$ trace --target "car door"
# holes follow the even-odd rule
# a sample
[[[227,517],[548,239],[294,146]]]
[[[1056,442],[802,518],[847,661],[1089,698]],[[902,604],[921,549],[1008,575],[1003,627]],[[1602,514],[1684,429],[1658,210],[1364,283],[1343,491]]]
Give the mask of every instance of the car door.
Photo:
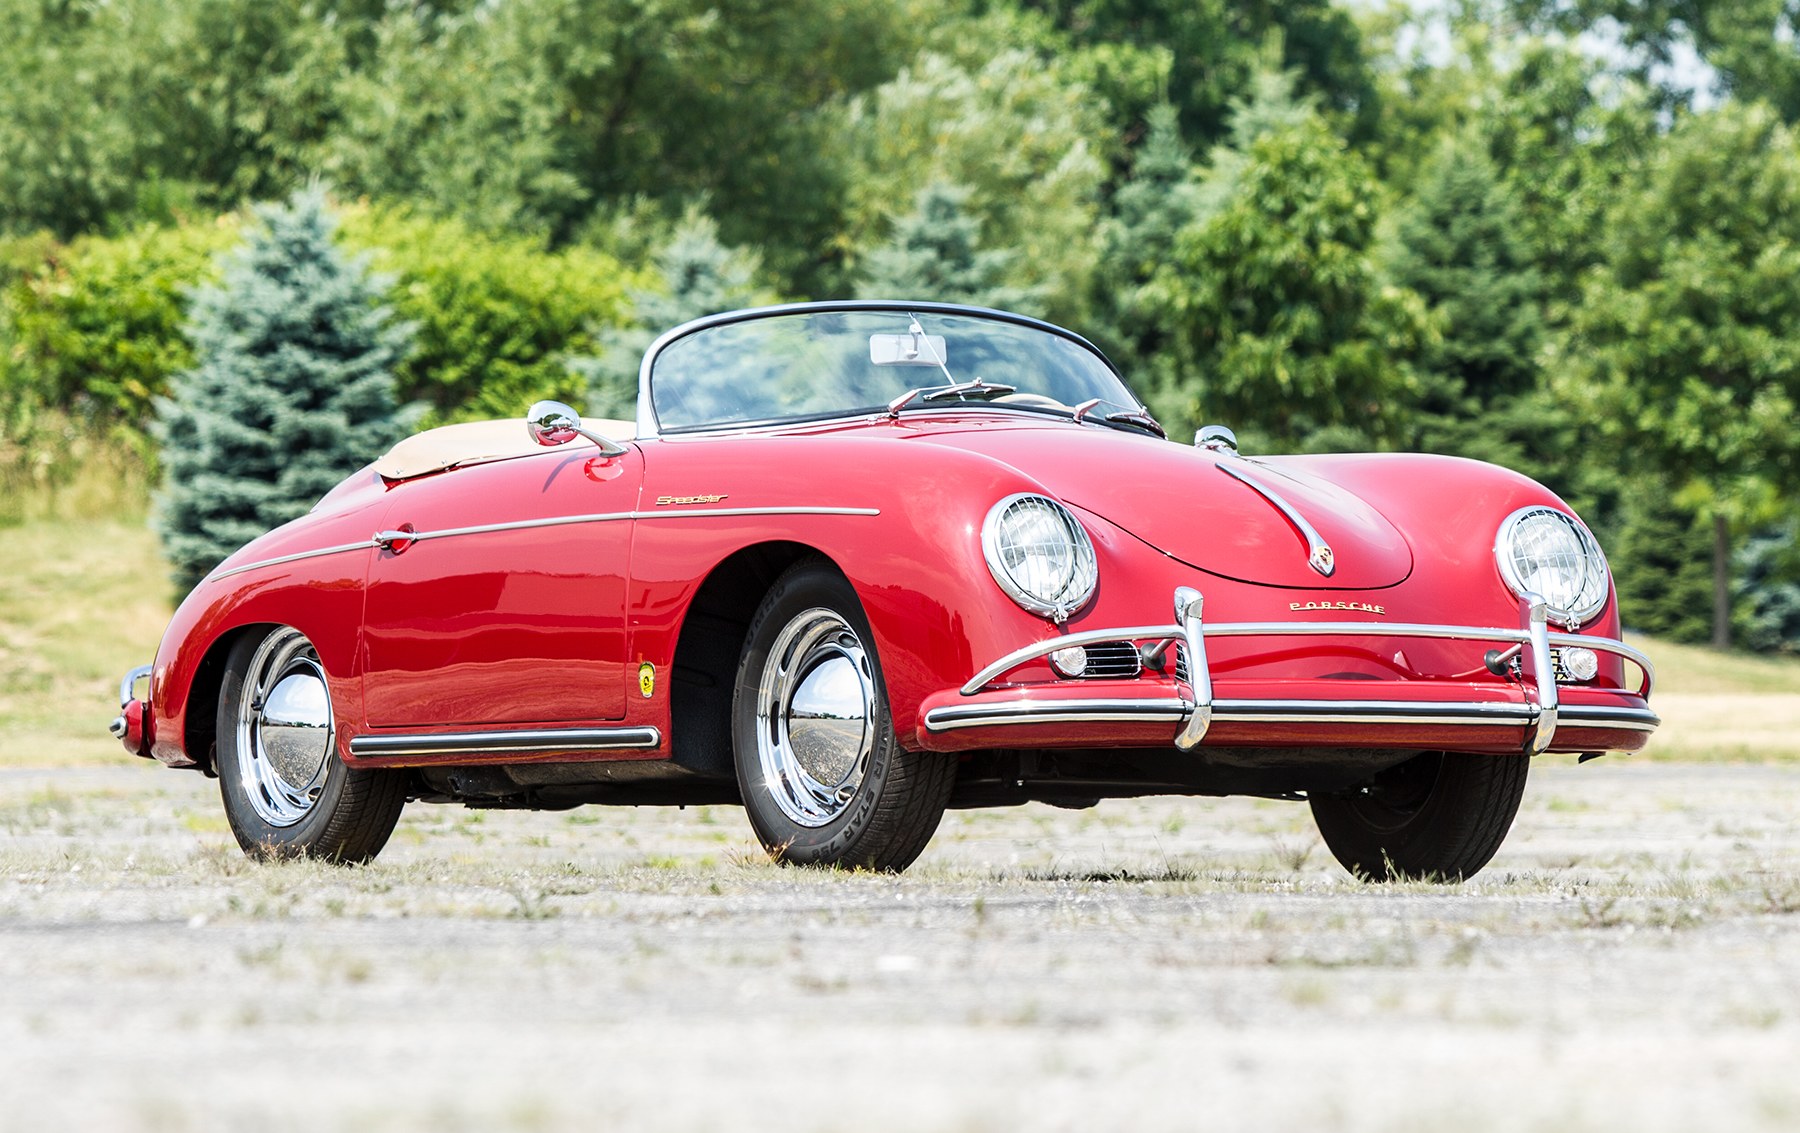
[[[422,478],[395,488],[384,522],[388,534],[402,536],[378,553],[369,577],[365,609],[364,698],[369,726],[416,728],[617,720],[624,716],[627,650],[625,605],[634,511],[643,474],[637,447],[609,458],[580,442],[542,454],[469,466]]]

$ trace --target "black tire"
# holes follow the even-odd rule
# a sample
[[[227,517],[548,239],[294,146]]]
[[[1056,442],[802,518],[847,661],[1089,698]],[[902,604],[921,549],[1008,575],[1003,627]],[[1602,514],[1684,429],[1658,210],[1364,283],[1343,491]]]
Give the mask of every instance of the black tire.
[[[248,856],[264,859],[316,858],[347,864],[368,862],[389,840],[406,800],[405,772],[349,768],[339,758],[329,696],[315,650],[301,633],[285,626],[265,633],[245,635],[228,654],[217,711],[217,768],[224,808],[235,837]],[[279,687],[300,689],[291,699],[303,709],[287,715],[316,714],[301,725],[272,717]],[[300,737],[301,763],[313,764],[313,774],[304,777],[291,771],[294,759],[282,759],[284,733]]]
[[[1419,755],[1379,774],[1365,791],[1311,798],[1310,803],[1320,834],[1335,857],[1352,874],[1364,880],[1426,880],[1452,882],[1470,878],[1489,862],[1506,837],[1523,795],[1530,762],[1527,756],[1432,752]]]
[[[808,560],[788,569],[769,590],[750,625],[734,691],[732,715],[733,752],[740,792],[753,829],[771,856],[784,863],[898,872],[918,858],[941,820],[954,779],[955,759],[949,755],[905,751],[896,741],[873,635],[853,587],[829,564]]]

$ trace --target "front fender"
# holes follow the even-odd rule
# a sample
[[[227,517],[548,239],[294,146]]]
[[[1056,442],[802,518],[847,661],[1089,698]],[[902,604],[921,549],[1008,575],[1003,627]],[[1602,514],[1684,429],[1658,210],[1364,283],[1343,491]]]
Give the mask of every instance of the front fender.
[[[150,755],[171,767],[206,766],[210,753],[201,746],[212,735],[218,667],[234,633],[250,626],[289,624],[313,642],[327,675],[340,736],[350,734],[350,725],[361,718],[358,646],[367,573],[374,554],[369,519],[359,512],[347,515],[307,516],[256,539],[224,562],[182,601],[161,639],[153,666],[150,694]]]

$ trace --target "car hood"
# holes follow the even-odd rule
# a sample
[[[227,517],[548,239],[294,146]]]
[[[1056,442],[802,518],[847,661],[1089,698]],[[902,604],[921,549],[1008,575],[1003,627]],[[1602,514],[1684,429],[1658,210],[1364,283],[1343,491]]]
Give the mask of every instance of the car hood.
[[[1375,589],[1397,585],[1412,572],[1411,548],[1392,522],[1367,501],[1307,469],[1307,457],[1246,458],[1214,453],[1116,430],[1060,423],[1046,426],[920,428],[917,439],[978,452],[1011,465],[1066,502],[1096,514],[1174,558],[1203,571],[1243,582],[1313,590]],[[1221,469],[1225,462],[1279,496],[1309,522],[1333,550],[1334,572],[1327,578],[1308,564],[1308,541],[1265,495]]]

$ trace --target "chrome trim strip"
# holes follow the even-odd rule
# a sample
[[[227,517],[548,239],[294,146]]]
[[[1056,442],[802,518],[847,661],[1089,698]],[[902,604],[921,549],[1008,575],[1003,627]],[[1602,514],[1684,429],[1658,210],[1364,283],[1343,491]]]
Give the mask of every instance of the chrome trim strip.
[[[361,550],[371,550],[375,545],[370,539],[361,542],[338,545],[306,551],[240,565],[224,570],[216,569],[208,575],[208,579],[219,579],[256,569],[287,564],[292,562]]]
[[[1518,726],[1528,724],[1539,715],[1535,706],[1527,703],[1497,702],[1442,702],[1299,700],[1222,700],[1214,702],[1215,717],[1237,722],[1282,723],[1344,723],[1427,724]]]
[[[1662,723],[1660,717],[1654,712],[1647,709],[1565,705],[1560,710],[1562,727],[1605,728],[1652,732]]]
[[[734,517],[774,515],[830,515],[875,516],[880,514],[879,509],[817,506],[770,506],[731,508],[676,508],[552,517],[416,532],[405,535],[408,542],[415,543],[461,536],[548,527],[633,520]]]
[[[1323,576],[1330,577],[1335,571],[1334,552],[1318,532],[1298,510],[1270,487],[1223,461],[1215,465],[1220,471],[1250,487],[1280,511],[1308,543],[1308,565]]]
[[[383,546],[385,541],[405,541],[410,544],[458,536],[578,524],[639,520],[789,515],[879,516],[880,508],[817,506],[767,506],[763,507],[664,509],[564,516],[416,532],[383,531],[375,533],[368,541],[317,549],[236,566],[227,571],[215,571],[210,577],[221,578],[251,570],[322,556]]]
[[[130,670],[121,681],[119,692],[121,709],[126,706],[134,698],[135,686],[138,681],[152,675],[153,665],[141,665]]]
[[[1216,624],[1207,627],[1207,636],[1246,636],[1269,635],[1294,636],[1321,635],[1362,635],[1482,640],[1487,639],[1529,643],[1529,631],[1522,628],[1460,626],[1423,623],[1390,623],[1361,621],[1321,622],[1261,622]]]
[[[1391,724],[1395,725],[1526,726],[1539,715],[1533,704],[1504,702],[1438,703],[1392,701],[1249,700],[1216,700],[1212,702],[1212,722]],[[1183,699],[1060,700],[1056,701],[1017,699],[962,706],[939,707],[925,714],[926,729],[934,733],[968,727],[1077,722],[1184,721],[1195,705]]]
[[[661,731],[654,726],[634,727],[481,731],[429,734],[387,735],[362,735],[351,739],[351,755],[364,757],[417,756],[476,753],[510,754],[653,749],[661,744]]]
[[[1006,700],[973,705],[952,705],[930,710],[925,717],[926,731],[937,732],[978,726],[1086,722],[1166,722],[1174,724],[1186,717],[1192,706],[1186,700],[1146,698],[1107,700]]]

